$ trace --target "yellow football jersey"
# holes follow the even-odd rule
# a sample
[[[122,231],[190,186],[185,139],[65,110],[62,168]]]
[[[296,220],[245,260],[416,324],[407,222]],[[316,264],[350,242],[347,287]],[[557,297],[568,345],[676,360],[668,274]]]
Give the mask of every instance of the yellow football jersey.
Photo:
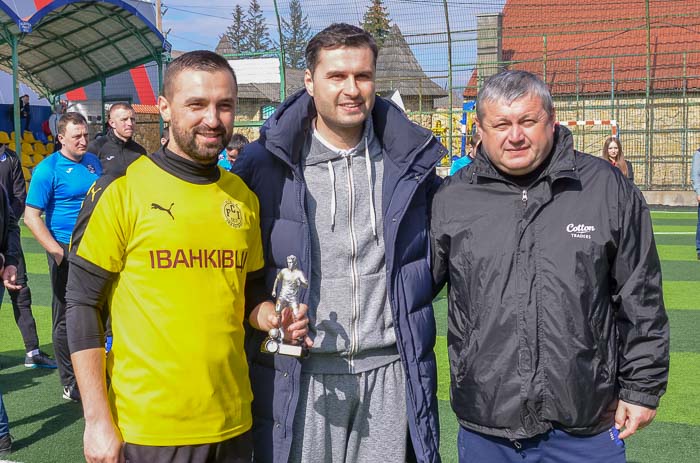
[[[87,194],[83,207],[92,209],[88,219],[80,223],[74,234],[75,257],[115,276],[109,299],[114,343],[107,362],[111,382],[110,399],[114,418],[126,442],[159,447],[219,442],[241,434],[250,429],[252,422],[250,406],[252,397],[244,348],[244,289],[247,273],[263,267],[258,200],[240,178],[221,169],[221,176],[215,183],[197,184],[183,180],[163,170],[148,158],[142,157],[131,165],[124,176],[113,179],[100,179]]]

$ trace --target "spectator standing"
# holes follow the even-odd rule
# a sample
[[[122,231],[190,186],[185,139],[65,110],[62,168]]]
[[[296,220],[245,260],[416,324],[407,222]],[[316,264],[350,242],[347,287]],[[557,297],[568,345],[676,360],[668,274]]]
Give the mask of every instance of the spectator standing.
[[[469,150],[467,154],[456,160],[452,164],[449,174],[451,176],[461,169],[472,163],[474,157],[476,153],[476,149],[480,140],[480,136],[477,131],[470,137],[469,144]]]
[[[0,187],[0,269],[5,287],[9,290],[14,291],[20,289],[16,283],[17,277],[16,273],[17,269],[17,262],[20,246],[20,235],[19,228],[6,194],[4,188]],[[10,435],[9,421],[2,397],[2,391],[0,391],[0,457],[9,454],[12,449],[12,439]]]
[[[0,457],[6,456],[11,453],[12,447],[12,439],[10,435],[9,420],[4,404],[2,396],[2,391],[0,391]]]
[[[639,190],[606,162],[574,150],[571,132],[555,123],[555,112],[548,88],[538,77],[523,71],[504,71],[486,80],[477,97],[477,123],[482,140],[474,163],[445,181],[434,198],[431,223],[433,275],[437,290],[448,281],[448,348],[451,376],[451,403],[461,427],[458,436],[459,462],[625,462],[624,439],[650,423],[667,384],[669,361],[669,327],[662,296],[660,264],[654,240],[649,210]]]
[[[39,342],[35,320],[32,313],[32,303],[31,292],[29,288],[24,255],[20,246],[18,250],[17,281],[18,290],[9,290],[15,320],[24,342],[26,352],[24,362],[26,368],[43,368],[56,369],[56,362],[45,353],[39,349]],[[20,161],[15,153],[4,144],[0,144],[0,184],[9,197],[10,203],[14,216],[18,218],[24,213],[26,195],[26,184]],[[5,287],[0,285],[0,303],[4,297]]]
[[[698,220],[696,234],[696,247],[697,259],[700,260],[700,147],[695,152],[693,156],[691,171],[691,179],[694,190],[697,197],[696,197],[698,204]]]
[[[603,147],[603,158],[608,161],[614,166],[621,170],[624,176],[634,183],[634,171],[631,163],[625,159],[621,142],[617,137],[608,137],[605,141]]]
[[[49,129],[53,138],[54,146],[54,151],[60,151],[61,147],[60,141],[58,139],[58,123],[61,117],[65,112],[67,105],[65,101],[61,101],[54,105],[53,111],[48,121]]]
[[[52,288],[52,297],[53,345],[63,389],[63,397],[68,400],[79,401],[80,395],[76,382],[67,342],[65,310],[65,295],[69,264],[67,259],[70,240],[83,201],[87,194],[95,195],[96,191],[89,192],[90,187],[102,173],[101,165],[97,157],[87,152],[88,138],[88,129],[86,120],[78,113],[71,112],[63,115],[58,124],[58,138],[62,145],[61,150],[47,157],[35,167],[30,185],[25,208],[25,223],[39,243],[46,249]],[[47,218],[45,223],[41,216],[43,212]]]
[[[372,462],[440,462],[436,364],[433,348],[435,337],[428,250],[429,203],[438,181],[434,168],[447,151],[429,131],[409,121],[402,109],[375,94],[377,46],[371,35],[356,26],[335,23],[313,37],[306,48],[305,88],[288,98],[266,122],[257,141],[248,145],[232,167],[260,198],[266,265],[262,293],[270,295],[277,271],[286,266],[286,257],[296,255],[300,269],[308,274],[309,288],[300,291],[300,303],[308,305],[312,343],[309,357],[302,360],[260,353],[259,348],[274,317],[274,301],[266,301],[254,308],[249,319],[254,328],[249,355],[254,395],[254,436],[256,460],[263,462]]]
[[[218,165],[227,170],[231,170],[233,164],[236,160],[245,145],[249,143],[248,139],[244,136],[240,134],[234,134],[231,139],[231,140],[219,157]]]
[[[131,104],[119,102],[112,105],[109,110],[108,117],[109,128],[106,134],[90,143],[88,147],[88,152],[95,154],[99,159],[103,169],[103,175],[120,176],[125,172],[128,166],[138,158],[147,154],[145,148],[133,140],[136,124],[136,115]]]
[[[20,101],[20,113],[21,131],[20,135],[23,139],[24,132],[30,130],[31,111],[30,110],[29,95],[26,94],[21,96]]]

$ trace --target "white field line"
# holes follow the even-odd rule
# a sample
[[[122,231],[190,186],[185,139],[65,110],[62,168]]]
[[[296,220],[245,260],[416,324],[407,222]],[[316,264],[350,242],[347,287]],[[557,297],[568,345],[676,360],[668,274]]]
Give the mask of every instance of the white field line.
[[[695,215],[695,211],[691,210],[687,211],[675,211],[655,210],[651,210],[651,214],[653,215],[664,214],[691,214]]]

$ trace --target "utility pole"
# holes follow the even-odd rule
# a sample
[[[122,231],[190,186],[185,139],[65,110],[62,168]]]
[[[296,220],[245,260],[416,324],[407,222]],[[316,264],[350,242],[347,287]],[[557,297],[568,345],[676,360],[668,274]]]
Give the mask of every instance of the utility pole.
[[[156,0],[156,24],[158,31],[162,32],[162,17],[161,0]]]

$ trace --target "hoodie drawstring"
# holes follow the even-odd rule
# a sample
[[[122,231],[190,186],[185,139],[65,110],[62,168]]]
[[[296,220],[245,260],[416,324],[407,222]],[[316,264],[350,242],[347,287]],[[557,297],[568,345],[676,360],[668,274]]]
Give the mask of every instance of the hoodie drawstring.
[[[374,203],[373,194],[372,171],[370,155],[368,145],[367,137],[364,138],[365,146],[365,162],[369,192],[369,202],[371,223],[374,237],[377,237],[376,214]],[[331,228],[333,229],[335,225],[335,217],[337,207],[335,185],[335,174],[332,162],[330,159],[327,163],[331,184]],[[348,156],[347,152],[341,153],[344,158]]]
[[[368,144],[367,137],[365,137],[365,162],[366,166],[367,176],[369,191],[369,197],[370,215],[373,233],[373,235],[376,239],[377,233],[375,210],[373,196],[372,172],[371,165],[370,154],[368,148]]]
[[[333,230],[335,225],[336,205],[335,177],[333,166],[330,160],[327,163],[331,184],[331,230]]]

